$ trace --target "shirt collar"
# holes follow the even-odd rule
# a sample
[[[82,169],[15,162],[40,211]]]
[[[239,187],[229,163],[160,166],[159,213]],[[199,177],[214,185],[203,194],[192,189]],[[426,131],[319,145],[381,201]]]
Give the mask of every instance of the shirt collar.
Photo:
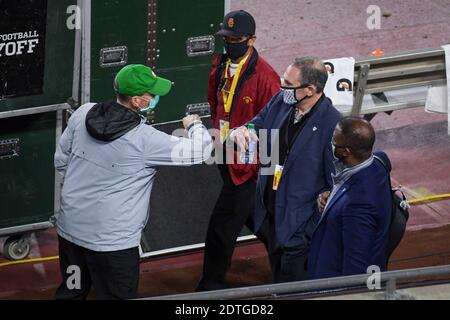
[[[301,115],[298,120],[297,120],[295,116],[298,109],[296,108],[295,107],[294,114],[294,124],[298,123],[299,122],[304,118],[307,118],[311,116],[317,108],[318,105],[322,102],[325,97],[325,95],[322,91],[322,94],[318,101],[306,112]]]

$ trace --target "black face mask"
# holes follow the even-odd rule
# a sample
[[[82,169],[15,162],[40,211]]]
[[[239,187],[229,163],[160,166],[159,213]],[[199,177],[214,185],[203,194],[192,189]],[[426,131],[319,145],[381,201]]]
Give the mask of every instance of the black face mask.
[[[227,54],[230,58],[230,59],[235,60],[243,56],[244,56],[248,49],[248,41],[242,41],[244,42],[236,43],[232,43],[224,42],[224,46],[226,50]]]

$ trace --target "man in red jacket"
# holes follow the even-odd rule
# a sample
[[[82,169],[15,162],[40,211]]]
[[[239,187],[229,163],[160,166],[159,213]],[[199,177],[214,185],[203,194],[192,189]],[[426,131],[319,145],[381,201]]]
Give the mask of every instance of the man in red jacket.
[[[208,97],[213,125],[217,132],[216,140],[217,146],[222,150],[230,129],[241,126],[250,121],[267,104],[274,94],[280,90],[280,78],[270,65],[259,55],[253,46],[256,40],[254,19],[247,11],[239,10],[228,13],[224,18],[222,29],[216,34],[223,37],[226,54],[215,56],[209,77],[208,92]],[[225,281],[225,276],[230,265],[237,237],[245,224],[251,224],[254,211],[256,180],[259,167],[258,163],[248,164],[238,163],[238,152],[228,147],[225,151],[226,159],[218,159],[218,167],[223,180],[223,186],[210,219],[205,244],[203,272],[197,291],[214,290],[226,288]]]

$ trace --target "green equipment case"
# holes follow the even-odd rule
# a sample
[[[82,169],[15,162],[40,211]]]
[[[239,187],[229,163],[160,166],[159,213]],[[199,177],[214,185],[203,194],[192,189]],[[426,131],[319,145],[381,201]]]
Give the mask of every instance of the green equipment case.
[[[0,0],[1,17],[0,22],[0,236],[8,236],[4,244],[3,253],[5,257],[15,260],[25,258],[30,250],[28,236],[31,232],[48,228],[52,226],[50,219],[53,215],[59,199],[53,161],[56,141],[61,133],[63,110],[70,107],[66,102],[72,94],[72,87],[74,40],[74,32],[67,27],[66,10],[74,1],[60,0],[18,0],[14,1]]]

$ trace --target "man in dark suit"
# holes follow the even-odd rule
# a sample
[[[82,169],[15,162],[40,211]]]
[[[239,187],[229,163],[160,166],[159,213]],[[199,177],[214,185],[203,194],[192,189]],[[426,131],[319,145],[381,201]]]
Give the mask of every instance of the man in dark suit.
[[[333,106],[331,100],[325,97],[323,89],[327,80],[327,72],[322,62],[314,57],[296,58],[285,71],[281,89],[250,123],[254,124],[259,133],[260,144],[261,166],[258,177],[256,195],[256,207],[253,231],[264,241],[268,252],[274,282],[294,281],[303,279],[305,271],[305,263],[309,248],[310,237],[320,216],[316,202],[317,196],[322,192],[332,188],[333,157],[330,143],[333,131],[340,117],[339,113]],[[245,127],[239,127],[230,134],[230,138],[242,149],[247,149],[249,140],[253,138]],[[264,153],[269,156],[264,160]]]
[[[379,267],[381,271],[386,271],[386,249],[391,216],[392,198],[389,183],[389,176],[386,170],[380,162],[373,157],[372,150],[375,139],[375,132],[370,123],[360,118],[345,117],[337,125],[333,135],[332,145],[334,150],[336,172],[333,176],[334,185],[312,239],[311,248],[308,260],[308,279],[324,278],[366,273],[368,267],[374,265]],[[379,157],[390,167],[389,158],[382,152],[376,152],[375,155]],[[319,206],[323,206],[325,200],[321,199]]]

